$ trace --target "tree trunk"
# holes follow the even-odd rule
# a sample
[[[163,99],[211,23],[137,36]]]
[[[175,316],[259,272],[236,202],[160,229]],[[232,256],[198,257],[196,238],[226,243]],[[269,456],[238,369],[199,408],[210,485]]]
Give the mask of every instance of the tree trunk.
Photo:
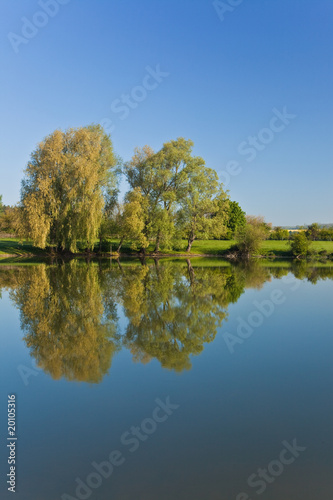
[[[195,239],[195,236],[192,234],[188,239],[188,245],[186,251],[186,252],[190,252],[192,245]]]
[[[160,248],[160,244],[161,234],[159,230],[156,238],[156,243],[155,247],[154,252],[155,253],[159,252]]]
[[[124,240],[124,238],[121,238],[120,242],[116,251],[118,252],[116,253],[119,253]]]

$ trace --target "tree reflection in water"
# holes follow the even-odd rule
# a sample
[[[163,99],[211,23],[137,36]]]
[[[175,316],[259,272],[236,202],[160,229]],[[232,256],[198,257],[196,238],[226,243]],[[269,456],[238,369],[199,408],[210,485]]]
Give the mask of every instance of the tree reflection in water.
[[[246,288],[261,288],[266,281],[284,276],[291,270],[298,279],[307,279],[314,283],[320,279],[333,278],[333,270],[329,267],[317,267],[301,264],[294,264],[290,267],[266,267],[255,261],[247,265],[223,266],[206,265],[205,261],[196,266],[190,260],[174,262],[167,261],[144,264],[135,263],[89,264],[74,260],[62,265],[4,266],[0,267],[0,288],[8,288],[12,299],[19,310],[24,339],[39,367],[54,378],[99,383],[110,369],[113,357],[122,347],[129,348],[135,361],[148,362],[155,357],[164,368],[180,371],[191,368],[191,356],[202,353],[205,344],[213,341],[219,328],[227,317],[228,305],[237,301]],[[120,304],[128,322],[125,332],[120,332],[118,326],[117,308]]]

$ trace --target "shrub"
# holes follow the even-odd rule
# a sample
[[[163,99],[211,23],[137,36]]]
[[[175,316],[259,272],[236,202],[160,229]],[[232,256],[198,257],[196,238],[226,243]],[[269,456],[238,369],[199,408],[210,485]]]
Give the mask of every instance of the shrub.
[[[294,237],[290,244],[291,250],[293,255],[298,258],[299,257],[303,257],[309,254],[310,241],[309,241],[304,233],[305,232],[300,232],[294,235]]]

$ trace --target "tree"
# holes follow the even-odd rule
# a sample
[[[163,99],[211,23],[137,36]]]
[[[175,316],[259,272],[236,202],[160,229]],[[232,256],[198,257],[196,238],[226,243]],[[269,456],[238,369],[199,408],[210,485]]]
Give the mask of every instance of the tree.
[[[246,218],[245,213],[241,208],[237,201],[230,201],[229,203],[228,216],[226,224],[228,229],[227,234],[227,239],[232,239],[238,227],[245,226],[246,222]]]
[[[31,238],[36,246],[44,249],[49,243],[73,252],[77,250],[78,241],[83,241],[87,248],[92,248],[98,235],[107,198],[115,187],[116,167],[117,160],[114,154],[111,141],[100,125],[91,125],[86,127],[68,130],[64,132],[57,130],[48,136],[41,142],[33,153],[25,171],[25,177],[22,182],[21,201],[21,232],[23,236]]]
[[[305,232],[306,237],[310,240],[314,241],[319,239],[321,230],[318,223],[314,223],[310,225],[309,225],[308,229]]]
[[[177,139],[163,144],[162,149],[156,153],[148,146],[141,149],[136,149],[132,160],[125,165],[124,170],[127,179],[132,189],[139,187],[148,201],[148,208],[145,225],[145,236],[148,238],[155,237],[155,252],[159,251],[161,243],[168,245],[173,236],[175,227],[174,222],[177,205],[187,194],[189,183],[189,175],[191,170],[199,165],[205,165],[202,158],[192,156],[193,142],[182,138]]]
[[[17,224],[19,213],[18,207],[7,206],[3,206],[3,208],[2,213],[0,210],[0,231],[4,232],[5,233],[13,234],[17,232],[18,228],[18,224]]]
[[[293,239],[290,244],[291,250],[293,255],[298,258],[306,256],[309,250],[310,242],[307,238],[305,232],[304,231],[296,233]]]
[[[120,237],[120,242],[116,251],[119,252],[123,243],[126,239],[131,241],[131,248],[133,249],[148,248],[149,242],[144,232],[147,208],[147,199],[144,198],[139,187],[134,189],[134,190],[127,193],[125,198],[125,202],[122,206],[118,205],[118,211],[115,218],[115,231]]]
[[[263,217],[247,216],[247,222],[245,226],[242,226],[237,229],[235,237],[239,256],[243,258],[249,258],[260,250],[261,243],[267,236],[269,228],[269,225],[264,221]]]
[[[287,229],[283,229],[283,228],[279,226],[275,226],[273,231],[271,231],[269,238],[269,239],[274,240],[288,240],[289,238],[289,233]]]
[[[219,238],[226,233],[226,224],[229,202],[221,184],[218,183],[218,177],[215,171],[200,164],[192,166],[189,172],[187,193],[185,197],[180,200],[180,209],[178,213],[178,223],[186,237],[188,242],[186,251],[190,252],[193,243],[196,237],[208,238],[213,236]]]
[[[0,214],[1,214],[3,210],[2,195],[0,195]]]

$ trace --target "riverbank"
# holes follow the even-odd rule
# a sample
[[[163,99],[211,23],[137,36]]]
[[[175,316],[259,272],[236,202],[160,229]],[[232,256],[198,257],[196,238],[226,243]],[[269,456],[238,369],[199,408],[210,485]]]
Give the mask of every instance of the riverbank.
[[[186,245],[185,241],[176,249],[154,253],[154,249],[153,245],[147,249],[146,256],[154,258],[167,257],[218,257],[229,258],[230,250],[235,243],[233,240],[196,240],[192,246],[192,251],[188,253],[185,251]],[[0,240],[0,259],[21,258],[45,258],[56,257],[60,255],[49,249],[42,250],[33,246],[31,242],[25,242],[21,243],[17,238],[4,238]],[[88,252],[82,251],[75,254],[67,253],[60,253],[62,257],[133,257],[139,257],[138,253],[130,249],[129,244],[123,246],[120,255],[114,251],[119,243],[115,240],[107,243],[108,251],[99,252],[97,244],[94,252]],[[257,257],[282,258],[293,258],[288,241],[267,240],[262,243],[260,253]],[[333,241],[315,241],[311,243],[311,250],[316,253],[319,257],[333,259]],[[105,245],[103,250],[106,250]]]

